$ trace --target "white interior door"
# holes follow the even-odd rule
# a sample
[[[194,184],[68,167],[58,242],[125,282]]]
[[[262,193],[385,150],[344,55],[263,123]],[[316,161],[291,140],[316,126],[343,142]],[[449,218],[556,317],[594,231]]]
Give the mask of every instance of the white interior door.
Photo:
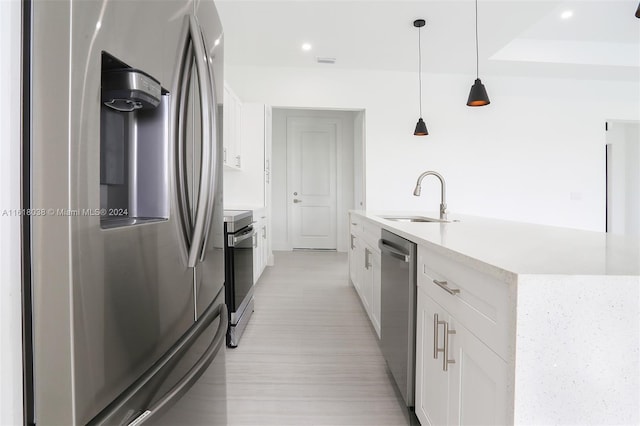
[[[336,249],[337,195],[337,152],[338,124],[334,121],[303,118],[290,118],[287,122],[287,151],[288,177],[287,181],[291,240],[292,248],[327,249]]]

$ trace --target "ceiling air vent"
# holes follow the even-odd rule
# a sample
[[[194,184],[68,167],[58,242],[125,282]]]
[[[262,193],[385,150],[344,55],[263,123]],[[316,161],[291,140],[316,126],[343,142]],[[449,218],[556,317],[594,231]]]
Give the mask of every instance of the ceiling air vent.
[[[336,62],[336,58],[326,57],[318,57],[316,58],[318,63],[330,64],[334,64]]]

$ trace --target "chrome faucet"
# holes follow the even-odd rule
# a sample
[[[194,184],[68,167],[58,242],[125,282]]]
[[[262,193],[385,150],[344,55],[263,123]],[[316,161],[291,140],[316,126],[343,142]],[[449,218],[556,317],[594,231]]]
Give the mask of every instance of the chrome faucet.
[[[422,181],[426,176],[431,175],[435,176],[440,180],[441,186],[441,192],[440,215],[440,220],[447,220],[447,216],[446,207],[447,209],[446,200],[446,185],[443,176],[438,173],[434,171],[426,171],[418,177],[416,186],[413,193],[414,196],[420,196],[421,192],[421,185]]]

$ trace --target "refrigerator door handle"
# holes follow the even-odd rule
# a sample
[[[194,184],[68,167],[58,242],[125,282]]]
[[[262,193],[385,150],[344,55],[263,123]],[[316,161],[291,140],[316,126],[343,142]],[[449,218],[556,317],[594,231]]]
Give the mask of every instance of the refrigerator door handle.
[[[113,420],[115,415],[122,415],[121,410],[142,392],[148,391],[149,384],[182,358],[195,342],[217,317],[221,319],[214,337],[203,354],[182,378],[156,402],[131,421],[128,425],[139,425],[160,413],[187,392],[208,367],[224,345],[229,319],[226,303],[221,303],[216,306],[212,303],[205,311],[198,321],[194,323],[168,351],[137,380],[97,416],[89,422],[89,426],[93,426],[120,423],[122,419]]]
[[[216,111],[218,98],[215,88],[215,75],[211,66],[212,61],[208,53],[209,51],[202,29],[200,29],[200,34],[206,56],[205,61],[208,72],[208,86],[212,100],[209,117],[212,131],[211,136],[211,155],[209,161],[211,184],[211,189],[208,195],[207,206],[208,207],[206,215],[203,241],[199,258],[200,262],[205,261],[207,243],[210,232],[212,219],[215,206],[218,181],[218,124]],[[203,139],[203,143],[208,142]]]
[[[195,15],[189,15],[189,32],[194,51],[196,71],[200,89],[201,132],[202,144],[202,165],[201,169],[198,199],[192,235],[188,253],[187,262],[187,267],[195,267],[200,257],[207,231],[207,216],[211,194],[212,143],[213,139],[212,94],[209,85],[208,57]]]
[[[207,52],[199,25],[195,15],[186,15],[181,37],[182,43],[176,71],[178,80],[175,88],[176,98],[173,111],[176,146],[175,157],[178,207],[186,249],[187,267],[194,267],[202,257],[211,220],[212,200],[211,188],[214,183],[212,178],[214,158],[213,149],[215,138],[214,128],[215,124],[212,107],[214,100]],[[191,75],[194,59],[198,83],[200,88],[201,138],[202,156],[199,187],[194,216],[190,206],[186,169],[187,160],[185,138],[185,127]]]
[[[172,104],[173,130],[175,141],[174,157],[176,174],[176,182],[177,208],[182,230],[182,235],[184,243],[183,248],[188,255],[193,227],[189,196],[186,170],[187,166],[186,143],[186,119],[193,62],[193,50],[189,35],[190,20],[186,15],[180,38],[181,42],[175,75],[178,77],[174,91],[174,100]]]

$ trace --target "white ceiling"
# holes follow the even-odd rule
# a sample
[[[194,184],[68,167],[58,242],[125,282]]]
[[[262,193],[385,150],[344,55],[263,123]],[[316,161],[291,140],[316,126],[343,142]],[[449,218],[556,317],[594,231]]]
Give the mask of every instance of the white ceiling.
[[[413,71],[417,70],[418,33],[411,23],[418,18],[424,18],[428,23],[422,30],[423,69],[427,72],[475,74],[474,2],[470,0],[422,1],[380,0],[293,0],[283,1],[261,0],[216,0],[225,31],[225,61],[230,65],[281,66]],[[515,0],[491,1],[479,0],[480,75],[501,74],[530,76],[630,80],[640,81],[640,20],[634,17],[638,1],[591,0],[587,1]],[[333,57],[338,61],[334,65],[316,63],[316,57]],[[566,10],[574,11],[572,18],[564,20],[559,15]],[[312,50],[304,53],[300,47],[305,41],[313,45]]]

